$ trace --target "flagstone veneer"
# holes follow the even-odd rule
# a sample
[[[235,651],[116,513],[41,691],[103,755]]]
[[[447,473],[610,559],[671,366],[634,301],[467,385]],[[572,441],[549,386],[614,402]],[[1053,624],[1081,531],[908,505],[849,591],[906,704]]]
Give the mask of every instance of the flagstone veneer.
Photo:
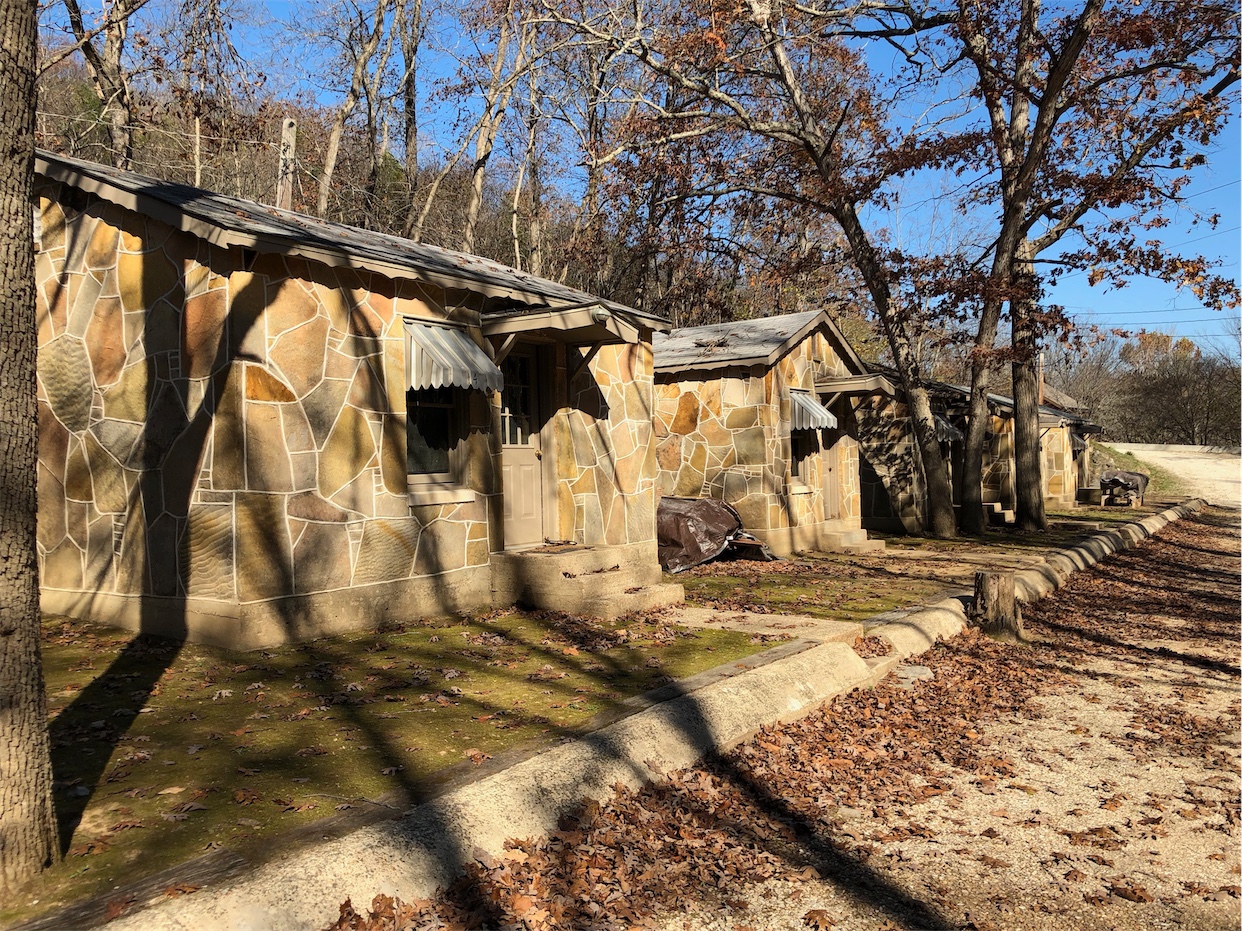
[[[736,507],[746,529],[783,550],[813,548],[820,528],[845,529],[858,527],[860,511],[857,443],[849,404],[839,402],[831,408],[839,421],[836,429],[809,432],[814,451],[801,463],[801,475],[791,475],[790,390],[804,390],[814,394],[816,381],[852,374],[822,331],[813,332],[771,366],[736,366],[698,373],[662,373],[657,376],[655,412],[655,457],[661,494],[682,497],[717,497]],[[835,485],[827,480],[829,467],[834,473]]]
[[[927,495],[921,456],[914,438],[908,406],[900,398],[869,398],[862,401],[855,410],[859,429],[864,527],[910,533],[921,533],[928,518]],[[1013,510],[1015,499],[1013,455],[1013,422],[1011,417],[990,413],[983,458],[981,489],[983,503],[1000,503],[1002,510]],[[955,472],[961,468],[961,444],[944,442],[941,448],[946,457],[955,503],[960,502],[960,479]],[[966,396],[955,388],[953,397]]]
[[[306,261],[218,248],[141,215],[46,182],[40,190],[38,391],[40,400],[39,543],[42,583],[52,605],[169,633],[186,621],[151,621],[150,595],[184,602],[195,612],[234,620],[237,646],[283,638],[272,625],[314,627],[303,618],[292,621],[288,598],[408,583],[395,591],[426,595],[448,588],[443,604],[490,598],[486,572],[473,581],[459,571],[488,565],[491,469],[469,470],[464,482],[478,496],[472,502],[411,509],[406,485],[403,315],[446,316],[447,295],[434,288]],[[624,423],[630,402],[620,351],[605,351],[595,361],[610,414],[592,427],[603,432],[603,449],[649,447],[649,429]],[[640,502],[573,529],[578,539],[643,540],[638,513],[652,511]],[[475,432],[467,442],[469,461],[488,460],[488,437]],[[487,400],[479,396],[471,409],[474,423],[487,423]],[[361,626],[374,617],[365,609],[334,626]],[[652,491],[654,476],[627,481],[631,492]],[[635,379],[650,390],[649,350]],[[458,319],[477,324],[477,314],[458,310]],[[295,610],[314,613],[304,599]]]
[[[553,431],[556,484],[556,512],[560,538],[590,545],[653,544],[655,537],[656,459],[651,415],[653,395],[653,365],[650,342],[602,347],[583,372],[570,383],[568,404],[555,414]],[[577,367],[578,349],[563,350],[568,364]],[[557,369],[563,381],[566,372]]]
[[[40,182],[37,255],[40,429],[38,548],[47,609],[243,649],[434,613],[491,607],[492,599],[516,596],[491,586],[493,555],[503,548],[498,396],[464,390],[465,438],[455,455],[458,485],[432,500],[411,495],[406,468],[405,317],[453,320],[483,346],[479,300],[470,293],[289,256],[216,246],[145,215],[46,179]],[[543,445],[545,535],[598,547],[625,547],[618,559],[655,571],[656,451],[652,427],[653,373],[650,330],[640,329],[640,342],[601,347],[585,367],[582,349],[533,335],[551,371]]]

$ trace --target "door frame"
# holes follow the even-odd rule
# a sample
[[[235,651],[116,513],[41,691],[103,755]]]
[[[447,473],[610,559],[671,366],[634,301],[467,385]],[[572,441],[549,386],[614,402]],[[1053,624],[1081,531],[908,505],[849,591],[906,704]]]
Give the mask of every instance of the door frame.
[[[557,454],[554,431],[550,427],[557,408],[551,400],[555,385],[553,368],[556,361],[554,353],[555,346],[549,343],[524,339],[515,344],[501,364],[502,368],[513,357],[525,357],[530,360],[530,384],[532,395],[532,408],[530,412],[530,435],[535,441],[536,457],[539,464],[538,492],[541,496],[541,526],[538,542],[517,545],[522,548],[541,545],[550,536],[548,528],[557,528],[559,524],[555,461]],[[499,444],[502,476],[506,444],[504,435],[503,398],[502,394],[499,413],[501,433]],[[504,549],[513,548],[507,538]],[[502,482],[502,494],[508,493]],[[503,526],[503,500],[501,520]]]

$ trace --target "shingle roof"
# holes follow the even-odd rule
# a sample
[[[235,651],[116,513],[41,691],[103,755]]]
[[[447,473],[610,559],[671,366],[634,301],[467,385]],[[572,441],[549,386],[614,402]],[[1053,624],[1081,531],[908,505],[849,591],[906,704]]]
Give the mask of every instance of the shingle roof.
[[[718,368],[736,365],[771,365],[819,326],[827,325],[847,361],[857,373],[867,370],[844,338],[823,311],[816,310],[726,323],[680,328],[667,333],[657,333],[653,341],[656,371],[665,373]]]
[[[530,308],[600,306],[650,327],[667,327],[666,319],[479,257],[320,219],[233,197],[39,150],[36,155],[36,173],[95,194],[111,202],[158,218],[177,228],[224,247],[239,246],[265,252],[297,255],[336,266],[361,267],[392,278],[424,280],[444,287],[472,291]]]
[[[1045,401],[1049,405],[1065,411],[1079,413],[1084,409],[1080,401],[1066,393],[1045,383],[1043,390]]]

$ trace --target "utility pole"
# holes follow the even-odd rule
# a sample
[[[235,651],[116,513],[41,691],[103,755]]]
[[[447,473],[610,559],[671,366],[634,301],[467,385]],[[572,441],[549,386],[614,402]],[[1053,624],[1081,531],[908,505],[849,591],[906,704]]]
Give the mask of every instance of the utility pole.
[[[287,118],[283,121],[280,146],[276,198],[276,206],[281,209],[290,210],[292,205],[292,197],[296,143],[297,121],[292,118]]]

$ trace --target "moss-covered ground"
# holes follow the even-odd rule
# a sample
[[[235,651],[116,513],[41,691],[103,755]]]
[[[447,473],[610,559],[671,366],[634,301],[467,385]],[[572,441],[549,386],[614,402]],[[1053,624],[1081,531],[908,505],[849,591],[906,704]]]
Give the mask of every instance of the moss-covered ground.
[[[1146,506],[1127,508],[1079,508],[1049,513],[1049,528],[1041,532],[1023,532],[1007,527],[990,527],[983,537],[965,537],[949,540],[912,536],[870,535],[886,542],[885,553],[864,555],[806,553],[775,562],[721,561],[691,569],[676,578],[685,585],[688,602],[701,607],[761,613],[792,613],[843,621],[861,622],[878,613],[933,600],[947,589],[971,585],[976,570],[987,568],[1022,568],[1038,562],[1046,553],[1078,543],[1097,529],[1140,519],[1163,508],[1150,500]]]
[[[57,805],[66,857],[33,885],[21,902],[0,903],[0,923],[7,924],[107,890],[224,847],[254,857],[319,819],[347,820],[370,812],[402,810],[455,778],[489,767],[488,758],[548,745],[621,712],[625,698],[764,649],[741,632],[679,629],[657,613],[604,623],[552,614],[510,611],[456,621],[422,622],[399,630],[342,637],[245,655],[133,635],[52,616],[44,621],[44,659],[50,708]]]

